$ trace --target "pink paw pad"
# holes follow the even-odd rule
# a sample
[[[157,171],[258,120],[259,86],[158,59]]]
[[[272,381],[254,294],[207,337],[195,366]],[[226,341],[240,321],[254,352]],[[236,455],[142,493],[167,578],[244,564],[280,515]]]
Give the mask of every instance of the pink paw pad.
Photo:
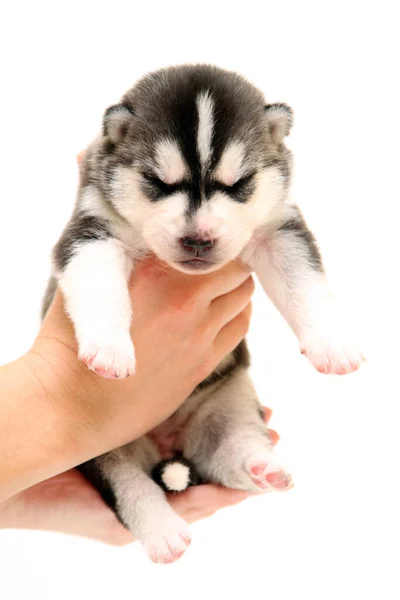
[[[118,379],[121,377],[120,376],[119,372],[113,370],[100,367],[91,368],[93,369],[96,373],[107,379]]]
[[[273,466],[269,466],[268,463],[259,463],[251,467],[250,470],[252,482],[260,489],[264,490],[272,488],[278,491],[285,491],[293,487],[293,482],[291,476],[287,473],[280,469],[278,470],[271,470]]]
[[[293,486],[293,482],[290,475],[282,471],[273,472],[269,473],[266,477],[267,481],[277,490],[285,490],[289,489]]]

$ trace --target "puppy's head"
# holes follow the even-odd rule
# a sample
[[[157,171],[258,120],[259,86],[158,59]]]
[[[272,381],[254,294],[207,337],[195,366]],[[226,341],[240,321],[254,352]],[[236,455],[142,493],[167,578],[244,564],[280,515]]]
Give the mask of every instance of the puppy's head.
[[[158,257],[177,269],[187,272],[202,272],[214,270],[238,256],[257,228],[266,223],[285,198],[290,179],[291,157],[283,142],[291,127],[292,111],[286,104],[266,104],[262,94],[241,76],[210,66],[183,66],[159,71],[145,77],[123,97],[121,103],[109,108],[104,116],[101,164],[105,174],[103,179],[106,196],[122,216],[140,231],[144,242]]]

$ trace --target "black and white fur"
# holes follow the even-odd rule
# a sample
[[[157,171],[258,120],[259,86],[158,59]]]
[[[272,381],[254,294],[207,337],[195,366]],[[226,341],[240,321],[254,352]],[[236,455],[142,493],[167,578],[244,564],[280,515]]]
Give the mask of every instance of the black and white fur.
[[[152,478],[165,492],[181,492],[187,489],[188,487],[202,483],[202,480],[198,474],[194,465],[180,454],[175,454],[173,457],[163,460],[156,464],[151,473]]]
[[[98,373],[109,378],[125,377],[135,372],[134,348],[129,332],[133,316],[126,284],[137,259],[151,252],[176,269],[193,274],[213,271],[238,257],[256,273],[265,290],[300,340],[300,347],[320,372],[343,373],[356,369],[362,362],[360,351],[349,342],[328,290],[318,249],[296,205],[289,198],[293,158],[283,142],[292,126],[292,111],[286,104],[267,104],[262,94],[241,76],[210,66],[171,67],[146,76],[122,97],[121,103],[106,110],[102,132],[86,151],[81,169],[80,187],[74,212],[54,251],[54,276],[64,295],[68,312],[74,324],[81,360]],[[260,412],[260,403],[247,372],[248,356],[244,341],[166,422],[153,433],[81,466],[123,523],[139,538],[155,562],[172,562],[184,552],[191,538],[187,525],[170,507],[161,488],[150,477],[161,458],[155,440],[179,431],[177,451],[195,466],[200,478],[234,488],[254,491],[289,488],[292,482],[273,457]],[[45,311],[57,286],[53,278],[44,307]],[[178,478],[184,488],[182,469]]]

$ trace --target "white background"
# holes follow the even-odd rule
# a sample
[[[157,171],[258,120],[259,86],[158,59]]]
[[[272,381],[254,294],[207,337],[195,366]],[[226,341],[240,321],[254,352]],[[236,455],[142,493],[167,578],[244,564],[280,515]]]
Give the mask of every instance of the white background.
[[[153,567],[137,544],[119,550],[96,543],[56,534],[9,532],[0,533],[0,596],[6,600],[38,599],[183,598],[253,597],[322,599],[399,598],[399,426],[398,346],[399,162],[398,18],[395,13],[396,2],[268,2],[215,2],[22,2],[4,3],[0,17],[1,71],[1,228],[0,363],[13,359],[28,348],[37,330],[40,299],[48,275],[48,254],[72,209],[77,179],[75,156],[97,131],[103,110],[148,70],[171,64],[203,61],[238,70],[263,89],[269,101],[286,101],[294,107],[296,122],[290,142],[296,157],[295,195],[320,243],[332,287],[361,325],[369,362],[359,373],[342,378],[319,375],[298,353],[296,339],[259,289],[256,294],[250,342],[255,382],[264,403],[274,409],[272,424],[283,436],[279,448],[295,475],[296,488],[290,492],[252,499],[193,527],[194,541],[186,556],[173,566]]]

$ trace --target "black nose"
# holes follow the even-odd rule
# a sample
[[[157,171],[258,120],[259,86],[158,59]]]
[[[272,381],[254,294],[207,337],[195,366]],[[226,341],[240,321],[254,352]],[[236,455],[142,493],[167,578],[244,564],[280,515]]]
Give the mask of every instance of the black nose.
[[[181,239],[182,246],[187,250],[194,253],[196,256],[204,253],[208,251],[214,244],[214,240],[205,240],[198,238],[190,238],[186,237]]]

